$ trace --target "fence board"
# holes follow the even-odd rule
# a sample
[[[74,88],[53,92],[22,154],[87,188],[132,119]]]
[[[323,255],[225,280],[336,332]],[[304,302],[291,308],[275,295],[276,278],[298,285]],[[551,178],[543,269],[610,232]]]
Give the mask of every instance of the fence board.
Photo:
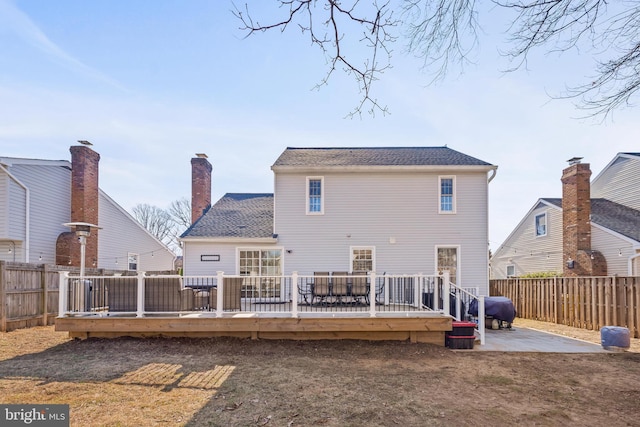
[[[590,330],[599,330],[604,326],[620,326],[627,327],[633,337],[640,338],[640,277],[591,277],[571,278],[556,277],[540,279],[511,279],[491,280],[490,285],[490,295],[500,295],[508,297],[513,301],[519,317],[552,322]]]

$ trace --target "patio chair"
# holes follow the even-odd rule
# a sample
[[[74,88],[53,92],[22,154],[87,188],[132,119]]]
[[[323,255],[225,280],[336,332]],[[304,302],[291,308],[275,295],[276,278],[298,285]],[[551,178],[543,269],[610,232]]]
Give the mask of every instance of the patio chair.
[[[366,303],[369,304],[369,295],[367,283],[367,272],[353,272],[351,275],[351,295],[356,302],[360,302],[363,297]]]
[[[327,297],[331,296],[331,289],[329,279],[329,272],[314,272],[314,281],[312,287],[312,298],[311,302],[312,304],[317,296],[320,302],[326,302]]]
[[[348,272],[332,272],[331,279],[332,285],[331,292],[332,296],[337,297],[338,301],[342,302],[342,298],[349,296],[348,283]]]

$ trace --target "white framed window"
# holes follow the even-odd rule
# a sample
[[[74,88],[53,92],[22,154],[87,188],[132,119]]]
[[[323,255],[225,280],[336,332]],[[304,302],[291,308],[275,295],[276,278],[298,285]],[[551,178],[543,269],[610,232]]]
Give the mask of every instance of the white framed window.
[[[243,280],[243,285],[241,291],[241,297],[262,300],[269,300],[278,299],[284,294],[283,289],[283,282],[280,277],[282,274],[282,248],[240,248],[238,251],[238,267],[239,275],[244,276],[251,276]]]
[[[351,260],[350,264],[352,273],[359,272],[367,272],[375,271],[375,247],[363,246],[355,246],[350,248],[351,254]]]
[[[440,176],[438,181],[439,183],[439,213],[452,214],[456,212],[455,180],[455,176]]]
[[[515,265],[507,265],[506,270],[507,277],[515,277]]]
[[[445,271],[449,271],[450,281],[455,284],[459,284],[458,281],[459,259],[459,246],[436,246],[436,270],[439,274]]]
[[[542,213],[535,216],[535,221],[534,225],[535,229],[535,236],[537,237],[546,236],[547,232],[547,217],[546,212]]]
[[[324,177],[306,177],[306,213],[309,215],[322,215],[324,212]]]
[[[128,253],[127,260],[128,258],[128,270],[133,271],[137,271],[138,269],[138,265],[139,255],[135,253]]]

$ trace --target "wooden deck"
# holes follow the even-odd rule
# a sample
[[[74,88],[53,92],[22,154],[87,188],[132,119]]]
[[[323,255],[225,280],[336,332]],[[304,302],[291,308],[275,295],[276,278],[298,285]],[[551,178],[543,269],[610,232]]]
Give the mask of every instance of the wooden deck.
[[[144,337],[157,336],[180,337],[232,337],[260,339],[320,340],[331,339],[382,340],[408,341],[445,346],[445,331],[451,331],[452,318],[436,313],[426,316],[410,316],[388,315],[377,317],[319,317],[270,317],[247,313],[238,314],[222,317],[199,315],[144,317],[106,317],[92,316],[60,317],[56,318],[55,329],[59,331],[67,331],[70,337],[84,339],[92,337],[101,337],[112,338],[125,336]]]

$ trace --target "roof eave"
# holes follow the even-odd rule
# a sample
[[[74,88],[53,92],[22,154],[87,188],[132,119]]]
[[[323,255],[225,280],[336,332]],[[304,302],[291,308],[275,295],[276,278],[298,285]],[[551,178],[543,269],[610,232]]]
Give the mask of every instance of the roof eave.
[[[453,171],[470,172],[487,172],[498,168],[494,165],[350,165],[328,166],[292,165],[271,165],[272,171],[279,173],[299,173],[303,172],[307,173],[330,172],[359,173],[357,172],[394,172],[398,173],[407,172],[449,172]]]
[[[183,237],[178,239],[179,241],[187,243],[189,242],[210,243],[251,243],[270,244],[274,244],[278,242],[278,239],[273,237],[207,237],[203,236],[203,237],[192,236],[190,237]]]

